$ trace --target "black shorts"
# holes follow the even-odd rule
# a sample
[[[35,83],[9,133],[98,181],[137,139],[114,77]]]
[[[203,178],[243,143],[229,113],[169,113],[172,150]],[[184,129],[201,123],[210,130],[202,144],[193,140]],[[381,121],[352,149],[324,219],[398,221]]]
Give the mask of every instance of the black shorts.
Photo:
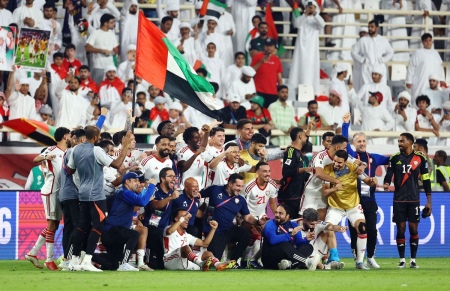
[[[393,217],[392,222],[397,223],[405,222],[408,221],[414,223],[419,223],[420,221],[420,201],[412,202],[395,202],[394,200],[393,205]]]

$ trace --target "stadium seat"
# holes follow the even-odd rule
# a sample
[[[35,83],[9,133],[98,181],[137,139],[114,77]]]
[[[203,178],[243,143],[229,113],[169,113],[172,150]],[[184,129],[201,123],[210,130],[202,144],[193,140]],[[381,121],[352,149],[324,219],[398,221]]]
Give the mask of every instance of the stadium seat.
[[[310,85],[299,84],[298,88],[298,92],[297,101],[302,102],[307,102],[314,99],[315,98],[314,94],[314,90],[312,86]]]
[[[406,65],[400,64],[392,64],[391,67],[391,81],[398,81],[405,80],[406,78],[407,70]]]

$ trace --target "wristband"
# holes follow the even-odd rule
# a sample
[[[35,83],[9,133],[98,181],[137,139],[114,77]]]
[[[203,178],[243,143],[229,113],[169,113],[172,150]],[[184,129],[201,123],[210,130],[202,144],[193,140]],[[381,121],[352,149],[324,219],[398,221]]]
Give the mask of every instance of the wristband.
[[[180,217],[179,221],[182,223],[186,220],[185,219],[184,217]]]

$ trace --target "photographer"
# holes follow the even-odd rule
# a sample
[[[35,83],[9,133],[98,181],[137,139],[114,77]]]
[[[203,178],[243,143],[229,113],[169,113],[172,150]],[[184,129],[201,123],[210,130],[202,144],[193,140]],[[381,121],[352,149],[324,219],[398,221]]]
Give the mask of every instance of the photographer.
[[[398,102],[393,112],[392,112],[395,122],[394,131],[401,131],[401,132],[414,130],[414,126],[416,119],[417,113],[415,109],[410,106],[411,96],[406,90],[398,94]]]

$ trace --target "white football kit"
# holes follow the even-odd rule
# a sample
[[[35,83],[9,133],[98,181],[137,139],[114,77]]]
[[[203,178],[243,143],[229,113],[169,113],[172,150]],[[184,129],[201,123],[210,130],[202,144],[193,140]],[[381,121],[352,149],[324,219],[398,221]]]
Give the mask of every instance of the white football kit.
[[[270,198],[276,198],[278,195],[278,188],[276,182],[271,179],[268,183],[264,188],[260,188],[255,179],[247,183],[244,187],[244,196],[247,200],[248,208],[251,214],[255,217],[260,217],[266,214],[266,210],[268,202]]]
[[[199,186],[199,190],[204,189],[205,185],[206,178],[208,174],[208,166],[206,162],[205,163],[204,152],[203,154],[198,155],[195,160],[187,171],[181,173],[182,177],[181,186],[184,190],[184,182],[187,178],[194,177],[197,181]],[[195,154],[188,146],[184,146],[186,147],[181,148],[179,152],[177,153],[178,161],[187,161]]]
[[[224,185],[228,183],[228,180],[231,175],[235,173],[245,172],[249,171],[252,167],[251,165],[246,164],[241,167],[236,163],[235,162],[231,168],[226,161],[222,160],[216,167],[214,170],[214,178],[212,184],[213,185]]]
[[[197,238],[189,234],[184,230],[182,234],[176,231],[169,235],[166,234],[167,229],[171,226],[167,226],[164,230],[163,234],[164,242],[164,249],[165,253],[163,259],[165,268],[169,270],[200,270],[200,267],[196,264],[190,261],[186,258],[181,258],[181,247],[188,245],[192,246],[196,243]]]
[[[172,168],[173,163],[171,159],[167,157],[163,160],[159,160],[156,156],[152,155],[150,155],[141,161],[140,166],[139,164],[140,169],[144,174],[145,178],[148,179],[152,178],[156,180],[157,181],[159,181],[159,174],[162,169],[167,167]]]
[[[62,212],[59,201],[60,179],[61,172],[63,160],[65,152],[57,146],[51,146],[46,149],[40,156],[47,156],[54,155],[55,157],[52,161],[47,160],[45,161],[48,171],[46,172],[44,185],[41,189],[41,195],[44,207],[46,218],[50,220],[56,220],[58,221],[62,219]]]

